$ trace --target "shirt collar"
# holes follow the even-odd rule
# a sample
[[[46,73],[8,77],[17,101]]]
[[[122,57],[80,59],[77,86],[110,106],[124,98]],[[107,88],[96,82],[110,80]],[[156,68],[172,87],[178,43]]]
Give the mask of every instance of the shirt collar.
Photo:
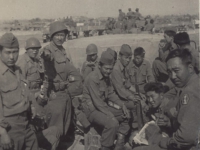
[[[29,62],[33,62],[33,61],[28,55],[26,51],[25,54],[25,59],[27,62],[31,61]]]
[[[16,66],[14,66],[15,71],[14,72],[10,69],[0,60],[0,72],[3,76],[7,71],[9,71],[15,74],[16,69],[17,70]]]
[[[97,73],[100,80],[103,79],[103,76],[98,67],[97,69]]]
[[[141,65],[138,67],[135,65],[134,60],[132,60],[132,67],[137,67],[138,68],[142,66],[142,65],[146,65],[146,63],[145,59],[144,59]]]
[[[63,51],[64,51],[63,45],[62,47],[61,45],[61,49],[60,49],[55,45],[53,41],[52,40],[50,44],[56,52],[58,50]]]
[[[122,64],[119,59],[118,59],[116,63],[116,64],[121,71],[125,70],[124,69],[124,66]]]

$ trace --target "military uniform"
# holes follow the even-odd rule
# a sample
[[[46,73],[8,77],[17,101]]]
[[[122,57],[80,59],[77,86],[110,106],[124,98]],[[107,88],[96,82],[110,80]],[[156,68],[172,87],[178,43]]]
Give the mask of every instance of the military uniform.
[[[119,21],[123,21],[124,17],[126,16],[124,12],[121,11],[119,14],[118,19]]]
[[[54,126],[58,127],[59,130],[61,135],[66,135],[70,123],[71,117],[71,100],[74,96],[82,94],[82,80],[80,75],[75,67],[69,63],[68,59],[66,56],[65,49],[62,47],[58,47],[52,42],[48,45],[43,48],[43,50],[44,54],[46,50],[49,54],[48,56],[52,59],[49,61],[44,61],[45,75],[48,79],[49,84],[49,88],[51,89],[50,97],[47,105],[45,105],[45,110],[46,108],[47,113],[51,114],[51,118],[48,124],[49,127]]]
[[[1,127],[6,129],[8,134],[13,141],[14,142],[14,146],[16,150],[27,149],[38,149],[38,145],[37,140],[35,134],[31,129],[29,123],[31,115],[30,112],[30,106],[31,102],[34,97],[30,97],[28,87],[27,89],[28,84],[25,79],[23,79],[20,68],[14,65],[12,70],[5,65],[1,60],[0,63],[0,102],[1,100],[0,107],[0,125]],[[0,42],[1,46],[10,48],[12,45],[12,48],[17,48],[19,47],[18,42],[14,35],[10,33],[6,33],[1,37]],[[3,148],[1,147],[0,147],[1,150]]]
[[[130,80],[131,84],[134,86],[136,84],[138,84],[140,92],[143,93],[144,93],[144,85],[148,82],[154,82],[154,80],[155,80],[153,75],[152,72],[150,63],[146,60],[145,59],[139,67],[137,67],[132,60],[131,62],[130,62],[128,67],[127,67]],[[137,75],[137,81],[135,81],[135,71]]]
[[[200,118],[199,107],[200,107],[199,94],[200,89],[199,84],[199,77],[195,74],[191,76],[191,77],[185,86],[177,91],[177,96],[178,102],[175,108],[171,108],[169,111],[168,115],[170,118],[173,132],[173,136],[166,138],[161,138],[159,144],[159,146],[157,145],[149,147],[141,147],[133,149],[135,150],[147,150],[145,149],[152,150],[150,149],[155,150],[167,149],[172,150],[176,149],[185,150],[190,150],[193,146],[193,148],[197,146],[197,140],[200,122],[200,120],[196,118]]]
[[[98,65],[98,59],[97,59],[93,62],[85,61],[83,64],[81,71],[82,76],[84,80],[85,80],[85,79],[88,75],[90,72],[94,71],[94,70]]]
[[[127,135],[127,134],[129,130],[128,120],[122,117],[124,115],[123,114],[122,110],[118,110],[108,106],[108,100],[112,101],[120,106],[122,106],[122,102],[114,92],[110,79],[105,79],[102,75],[99,69],[97,68],[96,70],[89,74],[89,75],[86,79],[84,85],[83,94],[83,98],[85,110],[85,113],[91,123],[97,124],[104,127],[101,139],[101,144],[106,147],[109,147],[113,145],[117,132],[121,133],[122,134]]]

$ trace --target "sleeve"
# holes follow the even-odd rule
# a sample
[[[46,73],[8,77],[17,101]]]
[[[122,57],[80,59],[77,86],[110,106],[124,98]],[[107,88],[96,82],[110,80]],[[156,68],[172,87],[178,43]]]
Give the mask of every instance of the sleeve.
[[[26,79],[27,79],[27,69],[26,64],[24,60],[25,59],[19,58],[19,61],[17,61],[16,65],[20,67],[22,74],[23,78]]]
[[[172,148],[176,148],[180,149],[189,148],[192,146],[194,146],[196,141],[200,125],[200,112],[199,114],[200,103],[199,98],[198,100],[197,97],[195,101],[192,100],[187,103],[188,104],[181,104],[181,107],[178,114],[178,118],[177,116],[179,126],[178,128],[171,138],[168,143],[168,147]],[[191,94],[187,94],[190,96],[188,96],[189,100],[191,98],[195,99],[195,97]],[[183,101],[185,99],[183,98],[179,100]]]
[[[115,92],[112,84],[111,85],[109,88],[108,93],[108,100],[109,100],[113,102],[121,107],[123,106],[123,103],[119,98]]]
[[[109,115],[112,113],[108,110],[107,105],[103,100],[102,100],[100,96],[100,92],[98,86],[97,82],[96,84],[94,80],[95,79],[90,79],[86,81],[85,84],[86,87],[89,93],[89,95],[90,95],[94,105],[99,111],[107,115]]]
[[[86,66],[82,74],[83,79],[85,80],[85,79],[88,75],[91,71],[92,73],[92,68],[87,66]]]
[[[148,61],[147,65],[148,63],[147,68],[147,81],[150,82],[154,82],[155,80],[154,76],[153,75],[150,63]]]
[[[68,91],[70,95],[70,96],[74,96],[81,95],[83,90],[82,79],[80,73],[78,71],[72,64],[68,63],[69,66],[67,66],[67,74],[69,82],[68,87]]]
[[[10,126],[8,122],[5,122],[5,117],[4,119],[3,111],[2,98],[1,93],[0,95],[0,125],[1,127],[6,129]]]
[[[112,82],[115,90],[118,94],[120,98],[125,99],[126,99],[130,96],[133,95],[128,91],[129,90],[125,88],[123,82],[123,78],[119,75],[121,74],[118,70],[114,69],[111,75]]]

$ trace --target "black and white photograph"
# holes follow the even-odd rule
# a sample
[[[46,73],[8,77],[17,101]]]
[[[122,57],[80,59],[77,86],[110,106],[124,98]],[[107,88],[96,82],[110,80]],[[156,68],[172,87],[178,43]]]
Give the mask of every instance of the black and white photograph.
[[[200,0],[194,0],[0,0],[0,137],[0,150],[200,150],[200,61],[199,57],[200,51],[199,30]]]

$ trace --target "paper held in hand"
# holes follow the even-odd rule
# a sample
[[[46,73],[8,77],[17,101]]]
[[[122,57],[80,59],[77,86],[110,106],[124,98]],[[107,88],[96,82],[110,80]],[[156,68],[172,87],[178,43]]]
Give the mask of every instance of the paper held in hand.
[[[133,141],[136,143],[134,144],[144,145],[148,145],[152,144],[147,141],[153,136],[153,135],[158,133],[160,130],[160,129],[155,122],[156,121],[151,121],[147,123],[146,123],[142,129],[141,129],[139,133],[137,133],[135,137],[134,136]]]

